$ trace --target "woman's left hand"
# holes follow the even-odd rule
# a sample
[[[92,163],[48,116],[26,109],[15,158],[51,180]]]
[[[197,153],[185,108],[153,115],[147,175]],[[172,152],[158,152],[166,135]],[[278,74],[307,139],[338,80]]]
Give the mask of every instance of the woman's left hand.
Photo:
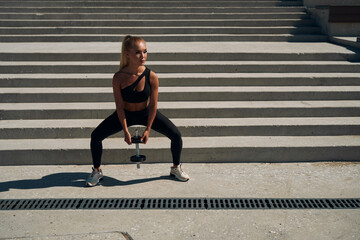
[[[142,142],[145,144],[146,144],[149,138],[150,130],[146,129],[145,130],[142,136],[141,141]]]

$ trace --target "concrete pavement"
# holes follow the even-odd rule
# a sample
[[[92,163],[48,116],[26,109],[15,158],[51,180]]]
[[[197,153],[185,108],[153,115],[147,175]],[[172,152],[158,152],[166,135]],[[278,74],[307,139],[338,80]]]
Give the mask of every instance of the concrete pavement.
[[[184,169],[191,177],[191,181],[184,183],[172,180],[168,176],[170,164],[143,164],[139,170],[134,164],[118,165],[104,165],[103,169],[105,176],[102,185],[92,188],[84,188],[85,179],[91,170],[91,166],[78,165],[36,166],[3,166],[0,178],[0,199],[70,198],[191,198],[196,197],[247,198],[360,198],[360,164],[356,162],[315,162],[313,163],[274,163],[198,164],[184,164]],[[0,217],[0,237],[7,239],[26,237],[30,239],[91,239],[104,239],[106,235],[115,236],[121,232],[128,232],[133,239],[269,239],[358,239],[360,235],[360,209],[324,210],[315,209],[299,210],[291,210],[41,210],[2,211]]]

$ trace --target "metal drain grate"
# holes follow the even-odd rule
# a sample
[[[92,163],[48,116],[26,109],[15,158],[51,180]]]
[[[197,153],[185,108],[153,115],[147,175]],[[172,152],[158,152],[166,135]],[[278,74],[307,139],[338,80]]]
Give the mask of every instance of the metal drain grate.
[[[12,199],[0,200],[0,210],[45,210],[68,209],[351,209],[360,208],[360,198],[342,199],[284,199],[234,198],[127,198],[81,199],[73,199]]]

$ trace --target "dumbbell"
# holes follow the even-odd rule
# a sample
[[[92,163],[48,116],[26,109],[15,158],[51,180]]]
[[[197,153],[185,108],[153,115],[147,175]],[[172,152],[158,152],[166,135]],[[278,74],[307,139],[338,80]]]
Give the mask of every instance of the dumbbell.
[[[146,156],[144,155],[140,155],[139,143],[144,143],[141,140],[141,138],[138,133],[138,129],[137,131],[136,129],[135,136],[131,138],[132,143],[135,143],[136,145],[136,155],[131,156],[130,158],[131,162],[133,162],[137,163],[137,167],[138,169],[140,168],[140,164],[146,160]]]

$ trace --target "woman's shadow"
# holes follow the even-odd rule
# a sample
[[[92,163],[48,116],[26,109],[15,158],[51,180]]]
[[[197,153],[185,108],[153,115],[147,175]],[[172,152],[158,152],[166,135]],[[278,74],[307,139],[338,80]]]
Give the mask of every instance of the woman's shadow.
[[[85,187],[86,180],[90,173],[80,172],[72,172],[70,173],[57,173],[45,176],[40,179],[33,179],[19,180],[4,182],[0,182],[0,192],[8,191],[11,189],[37,189],[55,187]],[[120,186],[124,186],[143,183],[160,180],[172,180],[171,176],[161,176],[152,178],[136,179],[127,181],[123,181],[110,177],[104,176],[101,182],[101,185],[107,187]]]

